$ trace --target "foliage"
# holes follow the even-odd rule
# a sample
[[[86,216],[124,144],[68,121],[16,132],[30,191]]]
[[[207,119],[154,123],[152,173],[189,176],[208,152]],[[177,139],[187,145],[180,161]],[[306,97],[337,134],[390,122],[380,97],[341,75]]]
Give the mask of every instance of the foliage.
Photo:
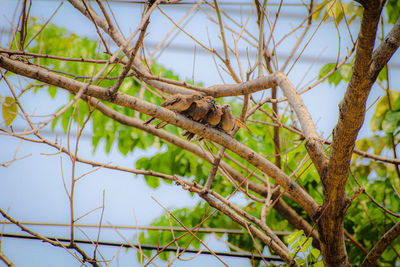
[[[290,256],[296,259],[296,262],[301,266],[307,266],[322,267],[324,266],[322,260],[321,254],[319,250],[312,247],[312,238],[307,238],[304,234],[304,230],[299,230],[301,231],[296,231],[291,234],[287,237],[288,242],[290,251],[291,251]]]
[[[316,11],[313,15],[313,20],[318,20],[322,13],[322,21],[325,22],[329,18],[335,19],[337,25],[346,17],[347,24],[351,24],[357,17],[361,18],[362,16],[363,8],[359,5],[355,4],[352,0],[348,3],[344,3],[340,0],[331,1],[325,0],[316,6]]]
[[[396,0],[387,0],[386,5],[386,10],[388,18],[388,22],[392,24],[394,24],[400,16],[400,1]]]
[[[162,141],[154,136],[134,128],[123,125],[95,110],[91,110],[86,102],[80,100],[77,105],[69,109],[52,123],[53,130],[59,124],[66,133],[72,122],[82,126],[85,119],[90,118],[93,134],[92,138],[93,152],[97,149],[100,141],[105,140],[105,150],[108,154],[115,145],[121,154],[125,155],[137,149],[159,148],[160,152],[153,156],[140,158],[136,163],[136,168],[150,170],[183,177],[201,184],[205,183],[211,167],[209,163],[185,150]],[[84,58],[99,60],[106,60],[110,56],[97,52],[97,43],[86,38],[82,38],[50,23],[42,32],[42,25],[33,18],[28,29],[28,40],[40,30],[40,36],[34,40],[46,40],[46,42],[34,41],[27,51],[34,53],[49,54],[63,57]],[[355,155],[351,168],[353,172],[347,194],[352,195],[357,188],[355,177],[369,194],[392,211],[400,211],[400,200],[389,195],[392,185],[400,184],[395,167],[375,161],[363,159]],[[358,140],[357,148],[364,151],[373,150],[374,154],[381,155],[393,149],[393,142],[398,143],[400,120],[400,92],[391,89],[376,105],[371,125],[374,135]],[[349,209],[345,221],[345,229],[369,250],[380,237],[382,232],[390,228],[395,222],[394,218],[384,212],[370,201],[365,195],[360,195]],[[208,220],[202,221],[214,210],[201,201],[197,206],[178,209],[171,212],[187,227],[192,228],[196,226],[215,228],[238,229],[238,225],[219,212],[214,213]],[[275,155],[272,127],[248,123],[253,135],[241,129],[235,138],[257,152],[266,155]],[[305,266],[322,266],[320,252],[311,245],[312,239],[305,237],[303,231],[296,231],[285,240],[298,263]],[[362,8],[352,2],[345,4],[339,1],[325,1],[316,6],[318,11],[312,16],[316,20],[322,15],[322,21],[332,17],[338,24],[346,17],[349,24],[362,14]],[[283,155],[286,155],[283,170],[290,175],[295,170],[306,155],[303,142],[291,131],[280,129],[280,134],[284,137],[281,146]],[[99,64],[95,64],[40,58],[31,62],[51,67],[55,70],[72,73],[77,80],[85,81],[100,69]],[[322,205],[322,187],[315,168],[306,164],[298,170],[302,186],[318,203]],[[339,66],[333,63],[324,66],[320,72],[320,78],[336,69],[326,80],[330,85],[337,86],[342,82],[348,83],[352,74],[352,63]],[[139,241],[144,244],[165,245],[183,234],[169,231],[150,231],[139,234]],[[231,244],[253,253],[258,253],[250,235],[218,234]],[[1,96],[3,118],[8,127],[15,118],[18,108],[13,98]],[[121,85],[120,91],[137,97],[142,93],[141,82],[128,76]],[[267,219],[273,230],[295,230],[274,210],[270,210]],[[224,196],[232,194],[236,189],[224,177],[217,175],[214,182],[214,189]],[[154,63],[151,68],[154,74],[171,79],[179,80],[179,76],[172,71]],[[189,234],[175,241],[179,246],[199,248],[201,243]],[[348,244],[347,249],[353,265],[359,265],[364,256],[357,247]],[[240,206],[246,211],[259,217],[262,204],[246,199],[246,204]],[[169,216],[165,214],[154,221],[153,226],[182,226]],[[385,266],[395,265],[395,252],[389,249],[383,254],[379,263]],[[387,12],[391,24],[398,11],[398,2],[389,0]],[[113,64],[104,71],[108,77],[117,77],[122,70],[120,65]],[[133,117],[136,113],[130,109],[103,102],[120,113]],[[143,99],[158,105],[163,101],[145,89]],[[57,93],[57,87],[49,86],[44,88],[37,83],[33,90],[46,90],[53,99]],[[262,112],[257,111],[251,119],[275,123]],[[148,186],[155,188],[160,187],[160,180],[153,177],[145,177]],[[104,87],[111,87],[116,80],[100,79],[93,82]],[[226,153],[245,167],[250,167],[248,162],[227,150]],[[240,105],[234,100],[229,100],[234,114],[239,115],[241,111]],[[284,198],[301,216],[306,214],[294,201]],[[281,122],[290,126],[289,114],[281,113]],[[182,130],[169,124],[165,129],[176,134]],[[225,161],[245,176],[246,172],[231,161]],[[388,70],[384,68],[377,79],[384,82]],[[162,260],[168,260],[173,253],[164,252],[159,255]],[[393,243],[394,248],[399,252],[400,243]],[[200,239],[206,238],[208,234],[198,233]],[[211,150],[215,155],[219,149],[211,146]],[[271,107],[265,107],[265,111],[272,114]],[[261,183],[256,178],[250,177],[253,182]],[[140,119],[147,119],[145,115],[139,114]],[[152,251],[144,251],[150,258]],[[261,172],[255,171],[256,175],[261,176]],[[256,239],[257,246],[262,244]],[[69,100],[74,96],[70,95]]]
[[[2,105],[2,111],[3,119],[5,122],[6,126],[9,126],[13,122],[17,115],[18,109],[17,103],[15,101],[13,97],[5,97],[4,102],[3,100],[3,96],[0,95],[0,101]]]

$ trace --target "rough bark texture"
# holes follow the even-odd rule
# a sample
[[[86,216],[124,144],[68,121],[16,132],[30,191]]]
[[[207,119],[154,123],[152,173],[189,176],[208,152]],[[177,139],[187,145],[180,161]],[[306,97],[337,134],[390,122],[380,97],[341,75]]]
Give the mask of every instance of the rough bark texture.
[[[344,97],[339,105],[339,117],[338,122],[333,132],[333,139],[327,174],[327,178],[321,178],[324,180],[323,205],[321,216],[318,223],[318,228],[321,241],[321,250],[323,257],[325,266],[345,266],[349,265],[344,240],[344,230],[343,223],[347,208],[350,204],[350,200],[345,191],[348,176],[351,157],[355,144],[358,133],[364,121],[366,101],[374,81],[369,75],[369,71],[371,63],[372,53],[375,41],[377,28],[382,8],[380,1],[368,1],[364,6],[364,11],[360,29],[353,70],[353,74],[349,83]]]

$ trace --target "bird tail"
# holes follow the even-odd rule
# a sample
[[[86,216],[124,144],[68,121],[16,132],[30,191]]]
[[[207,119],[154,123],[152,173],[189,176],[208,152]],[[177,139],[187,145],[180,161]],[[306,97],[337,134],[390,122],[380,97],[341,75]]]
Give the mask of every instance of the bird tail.
[[[162,128],[168,124],[169,123],[164,121],[162,122],[160,122],[157,126],[156,124],[155,128],[158,129]]]
[[[235,121],[238,126],[245,129],[251,134],[253,134],[249,128],[248,128],[246,124],[243,123],[240,119],[236,118],[235,117]]]
[[[194,133],[190,132],[185,130],[182,134],[182,136],[186,137],[189,141],[192,140],[195,135]]]
[[[144,125],[148,125],[149,124],[157,118],[151,117],[151,118],[147,120],[142,124]]]

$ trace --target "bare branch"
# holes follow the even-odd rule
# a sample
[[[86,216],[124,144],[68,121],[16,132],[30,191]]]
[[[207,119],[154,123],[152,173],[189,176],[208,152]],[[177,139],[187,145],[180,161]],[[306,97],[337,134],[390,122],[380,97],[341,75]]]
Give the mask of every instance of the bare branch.
[[[127,107],[160,119],[218,143],[226,147],[260,169],[272,178],[292,195],[312,218],[319,208],[316,202],[298,185],[293,181],[283,172],[273,164],[257,153],[234,139],[230,136],[216,129],[207,127],[184,116],[173,112],[169,110],[122,93],[119,93],[115,98],[114,103],[122,106]],[[18,74],[37,79],[43,82],[66,89],[71,93],[75,94],[83,86],[88,85],[86,95],[105,100],[109,100],[107,92],[104,88],[97,86],[85,84],[71,79],[43,71],[36,68],[17,61],[12,60],[0,55],[0,66]]]
[[[23,231],[28,233],[33,236],[45,242],[49,243],[54,246],[59,247],[72,248],[78,252],[82,256],[83,262],[88,261],[92,266],[99,267],[98,263],[94,260],[87,256],[85,252],[77,246],[74,244],[70,246],[66,247],[64,245],[57,241],[53,240],[34,232],[27,228],[17,221],[11,217],[1,209],[0,210],[1,215],[11,222],[17,226]]]
[[[0,250],[0,260],[1,260],[9,267],[15,267],[15,264],[5,255],[3,251]]]
[[[295,90],[293,86],[287,78],[281,73],[280,78],[279,85],[290,104],[295,111],[300,121],[301,126],[306,140],[306,147],[309,154],[319,173],[322,181],[326,174],[326,170],[328,163],[328,158],[325,154],[322,144],[318,135],[311,117],[302,100]]]

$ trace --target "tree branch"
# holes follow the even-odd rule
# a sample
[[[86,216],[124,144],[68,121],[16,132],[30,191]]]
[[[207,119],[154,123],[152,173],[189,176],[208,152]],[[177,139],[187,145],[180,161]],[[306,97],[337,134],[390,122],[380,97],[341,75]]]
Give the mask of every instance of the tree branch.
[[[295,111],[299,119],[302,130],[306,139],[306,147],[311,159],[316,167],[322,181],[325,178],[328,164],[328,158],[325,154],[322,144],[319,137],[317,133],[313,122],[311,116],[306,108],[304,103],[299,95],[298,95],[293,86],[283,73],[278,73],[279,76],[278,83],[285,96],[286,96],[290,104]]]
[[[216,129],[205,126],[177,113],[134,97],[119,92],[115,97],[114,103],[118,105],[133,109],[145,114],[155,117],[174,125],[216,142],[226,147],[233,152],[242,157],[247,161],[260,169],[282,186],[306,211],[312,218],[318,210],[318,205],[303,189],[272,163],[254,151],[234,139],[230,136]],[[85,84],[80,82],[45,71],[33,66],[28,65],[21,62],[12,60],[0,54],[0,66],[12,72],[44,82],[65,89],[74,94]],[[92,85],[87,89],[86,95],[105,100],[110,100],[107,91],[101,87]]]
[[[291,262],[288,249],[276,236],[271,230],[265,229],[268,233],[268,235],[272,233],[275,238],[271,238],[270,236],[263,233],[257,228],[252,224],[248,222],[244,219],[237,213],[238,209],[234,207],[234,205],[225,201],[222,204],[208,194],[198,194],[212,206],[231,218],[232,220],[241,225],[245,228],[248,229],[255,235],[265,244],[272,248],[284,261],[288,263]],[[178,178],[177,183],[182,185],[183,187],[186,185],[190,187],[185,189],[199,193],[203,191],[203,187],[197,184],[187,181],[182,181]],[[212,191],[213,196],[218,198],[220,200],[224,199],[223,197]],[[293,265],[297,267],[297,264]]]
[[[7,266],[11,267],[15,267],[15,264],[5,255],[3,251],[0,250],[0,260],[2,260]]]
[[[336,126],[333,132],[333,138],[331,152],[326,179],[323,184],[323,201],[324,201],[322,214],[318,224],[318,228],[322,242],[321,250],[324,260],[325,266],[344,266],[349,264],[346,251],[344,239],[344,229],[343,224],[345,213],[351,202],[345,191],[348,177],[351,158],[358,133],[363,123],[366,109],[366,101],[374,81],[369,75],[369,71],[372,57],[372,53],[375,41],[377,28],[379,21],[382,8],[381,1],[373,0],[364,5],[364,10],[357,44],[353,74],[348,85],[345,95],[339,105],[339,118]]]
[[[214,163],[214,159],[210,153],[206,153],[197,146],[164,130],[156,128],[152,126],[144,126],[142,121],[119,113],[96,99],[92,99],[88,102],[105,115],[125,125],[137,128],[160,138],[161,139],[188,151],[202,158],[212,164]],[[320,242],[318,233],[311,227],[307,221],[300,216],[281,198],[274,204],[274,209],[297,229],[303,229],[308,236],[310,233],[314,240],[313,245],[319,249],[319,242]],[[266,187],[262,185],[254,183],[254,182],[243,177],[240,173],[224,161],[221,161],[220,164],[222,168],[228,172],[230,176],[236,180],[240,184],[244,184],[245,187],[262,196],[267,197],[268,195],[268,191]],[[166,177],[159,177],[170,179],[170,176]],[[152,174],[151,175],[157,176],[161,174]]]
[[[361,267],[374,266],[376,266],[376,262],[377,260],[382,254],[385,250],[400,234],[400,221],[399,221],[388,231],[381,238],[369,252],[367,256],[365,258],[361,265]]]
[[[372,55],[372,62],[369,69],[369,76],[374,82],[380,72],[390,59],[397,50],[400,45],[400,15],[395,24],[391,30],[380,44],[374,51]]]
[[[86,262],[85,261],[89,262],[92,266],[98,267],[100,266],[97,262],[97,261],[89,257],[80,247],[76,246],[76,244],[73,244],[67,247],[61,244],[60,242],[52,240],[35,232],[34,232],[22,225],[22,224],[11,217],[5,212],[1,209],[0,208],[0,212],[2,216],[14,224],[18,226],[21,230],[26,232],[30,234],[31,235],[36,237],[44,242],[50,243],[52,245],[58,247],[71,248],[77,251],[82,256],[83,260],[80,261]]]

